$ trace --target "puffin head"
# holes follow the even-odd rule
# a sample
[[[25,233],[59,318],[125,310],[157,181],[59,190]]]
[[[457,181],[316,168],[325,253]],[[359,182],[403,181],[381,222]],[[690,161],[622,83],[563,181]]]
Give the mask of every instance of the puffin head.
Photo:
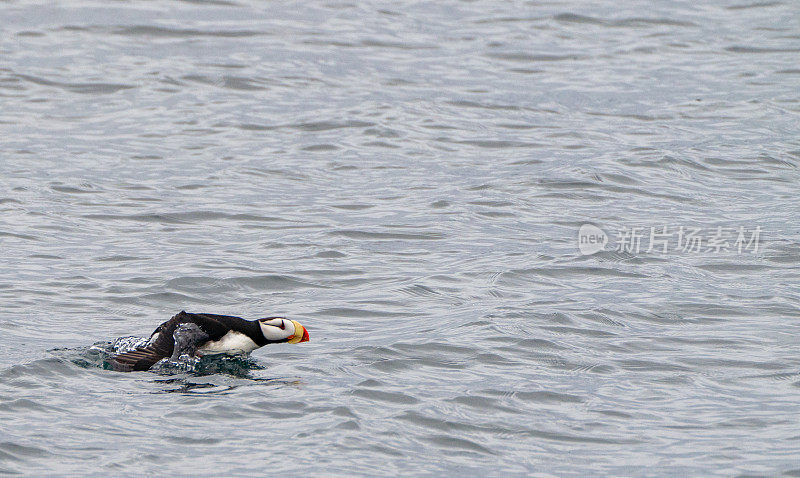
[[[258,319],[259,326],[264,337],[271,343],[297,343],[309,341],[309,335],[306,329],[298,322],[293,320],[289,320],[281,317],[270,317]]]

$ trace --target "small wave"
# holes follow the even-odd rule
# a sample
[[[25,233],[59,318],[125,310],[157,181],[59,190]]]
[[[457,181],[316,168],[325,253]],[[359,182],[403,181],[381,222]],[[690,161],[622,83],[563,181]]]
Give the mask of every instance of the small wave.
[[[79,83],[61,82],[29,75],[17,74],[17,78],[39,85],[56,87],[73,92],[83,94],[102,94],[115,93],[121,90],[134,88],[135,86],[126,84],[112,83],[103,83],[99,82],[95,83]]]
[[[264,32],[251,30],[206,30],[179,28],[175,28],[147,25],[137,25],[133,26],[120,27],[112,29],[111,33],[118,35],[129,36],[135,36],[177,38],[206,37],[233,38],[249,37],[263,35],[268,35]]]

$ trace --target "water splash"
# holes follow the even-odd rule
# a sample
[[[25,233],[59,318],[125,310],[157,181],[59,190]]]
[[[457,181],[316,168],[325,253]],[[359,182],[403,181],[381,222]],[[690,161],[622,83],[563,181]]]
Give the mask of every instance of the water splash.
[[[232,356],[220,355],[197,357],[184,354],[176,360],[165,358],[153,365],[149,371],[161,375],[168,375],[187,374],[195,376],[202,376],[216,374],[230,375],[239,378],[251,378],[251,371],[265,369],[257,361],[249,356],[243,355]],[[130,336],[118,338],[112,342],[106,341],[97,342],[87,348],[69,349],[55,349],[50,352],[56,353],[72,363],[83,368],[101,368],[107,370],[113,370],[110,360],[114,355],[134,350],[147,344],[148,338]]]
[[[111,345],[113,349],[114,354],[124,353],[135,350],[146,345],[148,343],[149,339],[143,337],[131,336],[117,338]]]

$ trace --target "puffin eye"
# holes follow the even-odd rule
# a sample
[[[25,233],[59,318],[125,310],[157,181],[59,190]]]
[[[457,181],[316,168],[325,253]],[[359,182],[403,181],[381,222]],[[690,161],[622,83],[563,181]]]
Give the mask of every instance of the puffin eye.
[[[271,326],[282,329],[282,330],[285,329],[285,324],[283,319],[279,318],[269,318],[267,319],[261,319],[260,321],[262,324]]]

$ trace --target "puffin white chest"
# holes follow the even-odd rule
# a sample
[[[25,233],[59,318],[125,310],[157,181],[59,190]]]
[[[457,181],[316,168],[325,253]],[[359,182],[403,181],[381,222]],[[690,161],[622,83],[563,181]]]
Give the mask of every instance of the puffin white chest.
[[[209,341],[196,350],[202,354],[226,354],[233,355],[245,353],[249,353],[259,347],[253,340],[243,333],[234,331],[230,331],[220,339],[216,341]]]

